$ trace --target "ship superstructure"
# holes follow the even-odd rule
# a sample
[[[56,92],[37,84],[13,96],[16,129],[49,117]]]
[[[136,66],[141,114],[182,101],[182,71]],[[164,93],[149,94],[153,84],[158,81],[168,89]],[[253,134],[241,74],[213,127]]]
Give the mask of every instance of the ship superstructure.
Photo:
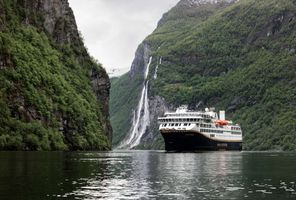
[[[159,129],[165,141],[165,149],[169,151],[174,150],[178,151],[197,150],[242,150],[242,132],[241,127],[237,124],[235,124],[231,121],[225,119],[225,111],[220,111],[219,114],[215,112],[215,108],[207,108],[203,111],[192,111],[188,110],[187,106],[183,105],[176,110],[176,112],[169,112],[165,113],[163,117],[158,118],[159,125],[160,123]]]

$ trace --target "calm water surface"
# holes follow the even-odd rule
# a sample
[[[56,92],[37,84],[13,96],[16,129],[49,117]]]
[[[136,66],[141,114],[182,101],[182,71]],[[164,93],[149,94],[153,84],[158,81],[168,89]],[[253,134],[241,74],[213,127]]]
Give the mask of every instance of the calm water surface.
[[[185,153],[166,153],[162,151],[115,151],[111,152],[76,152],[72,153],[58,152],[0,152],[0,199],[91,199],[223,199],[227,200],[234,199],[296,199],[296,153],[223,152]]]

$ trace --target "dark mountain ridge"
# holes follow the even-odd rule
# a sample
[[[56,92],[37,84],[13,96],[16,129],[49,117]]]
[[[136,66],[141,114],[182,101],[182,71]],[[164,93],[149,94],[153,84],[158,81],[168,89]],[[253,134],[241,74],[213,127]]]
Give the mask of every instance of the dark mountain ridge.
[[[0,0],[0,71],[0,150],[76,150],[107,149],[111,148],[112,129],[109,120],[109,94],[110,84],[108,76],[100,64],[89,56],[78,31],[74,16],[67,0],[39,0],[35,1],[23,0],[11,1]]]

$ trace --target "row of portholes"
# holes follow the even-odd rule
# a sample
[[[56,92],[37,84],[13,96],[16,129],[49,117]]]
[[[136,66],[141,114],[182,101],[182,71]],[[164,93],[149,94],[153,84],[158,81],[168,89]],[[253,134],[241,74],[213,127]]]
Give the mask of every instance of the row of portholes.
[[[189,126],[192,124],[190,123],[184,123],[183,125],[180,123],[171,123],[167,124],[164,124],[161,126],[166,127],[172,127],[185,126]]]

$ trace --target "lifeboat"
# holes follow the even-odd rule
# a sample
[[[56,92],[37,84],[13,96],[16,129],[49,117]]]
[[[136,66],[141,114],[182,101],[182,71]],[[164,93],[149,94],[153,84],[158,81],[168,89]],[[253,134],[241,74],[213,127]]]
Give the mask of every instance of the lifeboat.
[[[219,120],[215,121],[215,123],[221,126],[224,126],[229,124],[230,123],[226,120]]]

